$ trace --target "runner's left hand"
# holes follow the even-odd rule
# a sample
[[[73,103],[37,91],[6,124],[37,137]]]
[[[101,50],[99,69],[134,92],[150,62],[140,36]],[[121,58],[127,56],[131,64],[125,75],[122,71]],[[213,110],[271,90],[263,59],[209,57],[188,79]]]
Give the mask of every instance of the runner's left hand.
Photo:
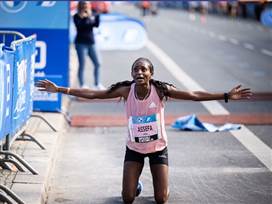
[[[235,87],[228,93],[229,95],[229,99],[233,100],[248,99],[252,96],[252,92],[251,92],[250,88],[242,88],[244,89],[240,88],[243,86],[241,85],[239,85]]]

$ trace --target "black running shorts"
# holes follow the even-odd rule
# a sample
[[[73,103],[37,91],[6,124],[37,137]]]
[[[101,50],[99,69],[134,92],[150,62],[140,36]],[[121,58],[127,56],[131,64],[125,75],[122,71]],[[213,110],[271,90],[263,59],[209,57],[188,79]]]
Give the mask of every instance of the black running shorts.
[[[168,150],[166,146],[163,150],[152,153],[143,154],[129,149],[130,148],[126,147],[125,162],[128,161],[133,161],[138,162],[142,164],[144,164],[144,160],[146,156],[147,158],[148,156],[150,165],[157,164],[163,164],[168,165]]]

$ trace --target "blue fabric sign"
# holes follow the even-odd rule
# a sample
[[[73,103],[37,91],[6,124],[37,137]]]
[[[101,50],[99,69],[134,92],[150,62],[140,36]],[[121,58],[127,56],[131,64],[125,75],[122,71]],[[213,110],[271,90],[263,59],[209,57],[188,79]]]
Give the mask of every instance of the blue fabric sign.
[[[263,25],[270,27],[272,27],[272,8],[267,8],[269,9],[266,9],[262,12],[261,17],[261,21]]]

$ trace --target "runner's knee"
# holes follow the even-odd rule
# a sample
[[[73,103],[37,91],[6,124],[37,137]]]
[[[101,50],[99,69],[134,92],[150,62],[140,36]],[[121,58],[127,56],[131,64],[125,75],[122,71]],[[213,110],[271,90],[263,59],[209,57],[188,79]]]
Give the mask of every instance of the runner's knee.
[[[157,204],[165,204],[167,201],[169,196],[168,193],[164,192],[166,193],[160,193],[155,195],[155,200]]]
[[[125,204],[129,204],[133,203],[133,202],[135,198],[135,193],[122,192],[122,197],[123,201]]]

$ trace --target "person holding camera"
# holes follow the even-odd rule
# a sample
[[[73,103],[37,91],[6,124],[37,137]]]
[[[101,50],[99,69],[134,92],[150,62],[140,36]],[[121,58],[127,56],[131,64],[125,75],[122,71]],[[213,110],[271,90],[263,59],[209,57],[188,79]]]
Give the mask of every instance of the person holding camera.
[[[96,48],[94,33],[93,31],[94,27],[98,27],[100,23],[100,18],[99,14],[93,15],[91,10],[90,5],[87,1],[79,1],[77,7],[77,13],[73,17],[74,23],[76,27],[77,32],[75,40],[75,48],[77,53],[79,65],[78,74],[77,74],[80,87],[89,87],[84,82],[84,72],[86,57],[89,56],[94,66],[94,89],[105,89],[103,85],[100,82],[100,68],[101,64]]]

